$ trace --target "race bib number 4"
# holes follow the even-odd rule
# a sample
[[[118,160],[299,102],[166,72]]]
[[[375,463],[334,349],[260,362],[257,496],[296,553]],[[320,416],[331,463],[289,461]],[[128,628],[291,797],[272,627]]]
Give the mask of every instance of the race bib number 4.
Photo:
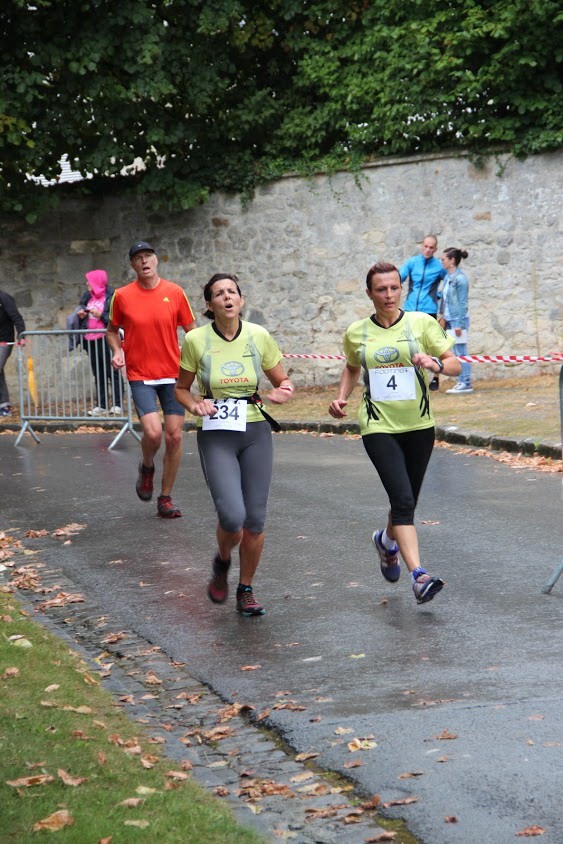
[[[372,401],[412,400],[416,398],[415,377],[414,367],[381,367],[369,369],[370,392]]]
[[[204,416],[202,427],[203,431],[218,430],[245,431],[247,422],[247,402],[242,400],[232,399],[218,399],[213,402],[216,408],[216,412],[211,416]]]

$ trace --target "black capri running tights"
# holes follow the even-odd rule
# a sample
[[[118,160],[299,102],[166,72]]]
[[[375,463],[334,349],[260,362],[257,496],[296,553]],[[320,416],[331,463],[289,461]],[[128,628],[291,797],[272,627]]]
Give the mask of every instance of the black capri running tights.
[[[198,430],[197,439],[202,469],[213,499],[221,527],[227,532],[237,532],[244,527],[254,534],[263,532],[273,463],[273,448],[270,424],[266,421],[248,422],[246,431],[206,431]]]
[[[426,429],[394,434],[384,433],[376,433],[363,436],[363,442],[367,453],[378,473],[389,498],[391,511],[391,524],[396,525],[412,525],[414,521],[414,513],[427,466],[432,452],[435,436],[434,426]]]

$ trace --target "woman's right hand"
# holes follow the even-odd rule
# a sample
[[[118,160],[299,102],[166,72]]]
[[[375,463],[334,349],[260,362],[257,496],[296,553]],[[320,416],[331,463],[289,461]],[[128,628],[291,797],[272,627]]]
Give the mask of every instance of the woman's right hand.
[[[345,418],[347,414],[343,411],[349,401],[345,400],[335,399],[330,405],[328,411],[330,415],[334,418],[338,419]]]
[[[217,409],[211,400],[207,399],[202,399],[199,401],[195,402],[189,411],[193,415],[200,417],[207,416],[211,416],[216,413]]]
[[[81,309],[81,310],[77,312],[77,316],[81,319],[83,319],[87,316],[87,312],[85,309]]]

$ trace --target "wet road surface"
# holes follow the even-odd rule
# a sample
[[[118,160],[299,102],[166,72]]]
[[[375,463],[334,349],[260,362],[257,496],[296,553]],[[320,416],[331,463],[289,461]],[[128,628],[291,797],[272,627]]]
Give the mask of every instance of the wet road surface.
[[[491,459],[435,449],[416,514],[422,558],[429,571],[447,580],[445,590],[431,603],[418,607],[404,570],[399,584],[388,584],[379,575],[370,541],[371,532],[385,523],[385,494],[359,440],[294,434],[276,435],[276,463],[264,557],[255,582],[255,593],[268,610],[264,619],[241,619],[234,611],[234,596],[222,607],[211,606],[205,595],[215,525],[214,510],[200,471],[194,434],[185,434],[183,463],[174,493],[185,517],[170,522],[155,517],[156,504],[139,502],[133,490],[140,449],[131,439],[109,454],[110,434],[43,436],[39,447],[28,440],[16,450],[11,437],[1,437],[2,526],[54,530],[73,521],[88,525],[68,546],[53,539],[35,540],[46,563],[59,565],[84,592],[120,621],[157,645],[224,697],[270,710],[269,720],[294,749],[321,753],[319,765],[345,773],[365,791],[389,800],[417,795],[418,802],[385,811],[391,817],[404,817],[411,831],[424,842],[509,842],[523,828],[536,824],[546,829],[542,842],[563,841],[560,805],[563,740],[561,725],[561,619],[563,587],[559,582],[549,597],[540,591],[563,552],[561,476],[505,466]],[[351,753],[347,744],[357,737],[375,745]],[[291,701],[306,709],[271,708]],[[240,671],[245,665],[260,665],[255,671]],[[445,816],[456,816],[458,823],[444,823]],[[353,759],[362,766],[344,768]],[[237,566],[232,569],[233,594]]]

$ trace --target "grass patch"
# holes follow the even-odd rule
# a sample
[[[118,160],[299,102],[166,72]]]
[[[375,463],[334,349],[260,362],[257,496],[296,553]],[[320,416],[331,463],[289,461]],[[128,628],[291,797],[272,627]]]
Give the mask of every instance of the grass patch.
[[[454,425],[463,430],[517,438],[531,438],[538,442],[559,441],[561,436],[559,402],[558,373],[536,376],[528,378],[493,379],[475,382],[473,395],[448,395],[445,391],[455,384],[455,379],[440,378],[440,391],[431,395],[432,410],[438,426]],[[298,388],[292,401],[279,408],[274,408],[273,415],[280,421],[335,422],[328,414],[328,406],[337,394],[337,385],[322,387],[312,387]],[[364,388],[358,386],[351,395],[347,409],[347,421],[357,422],[357,412]]]
[[[158,745],[150,742],[140,727],[119,711],[110,694],[100,687],[84,662],[38,623],[30,620],[13,595],[0,592],[0,785],[2,805],[2,843],[24,844],[40,839],[45,833],[32,831],[35,824],[54,813],[65,809],[74,822],[59,831],[56,840],[81,844],[111,838],[111,844],[129,844],[134,841],[196,842],[200,844],[258,844],[264,839],[237,824],[225,806],[194,783],[166,777],[166,771],[183,771],[180,763],[163,758]],[[37,775],[50,775],[54,779],[41,785],[12,787],[6,782]],[[13,635],[23,635],[33,647],[20,648],[8,639]],[[60,772],[87,780],[75,786],[65,784]],[[137,806],[129,808],[118,804],[130,798],[142,798]],[[155,766],[147,771],[140,760],[148,753]],[[149,822],[145,827],[125,826],[125,821]],[[138,788],[155,790],[139,794]]]

